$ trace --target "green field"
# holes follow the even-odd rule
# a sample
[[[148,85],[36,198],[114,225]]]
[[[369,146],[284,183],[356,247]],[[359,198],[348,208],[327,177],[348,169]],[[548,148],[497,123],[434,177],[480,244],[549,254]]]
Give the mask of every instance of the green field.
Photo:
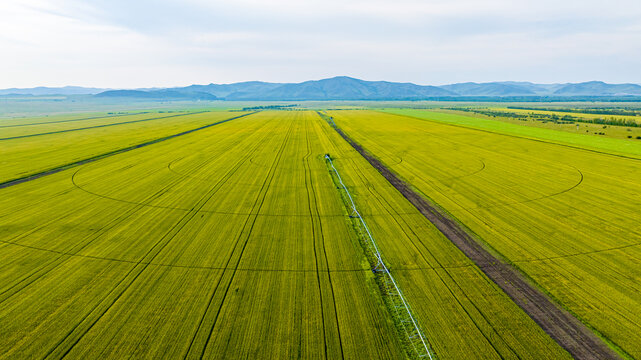
[[[641,183],[641,144],[626,141],[571,134],[458,115],[419,110],[392,110],[388,112],[330,112],[339,126],[425,195],[459,220],[491,247],[533,279],[538,285],[606,339],[632,357],[641,357],[641,289],[638,282],[641,277],[641,234],[641,194],[639,190]]]
[[[237,357],[370,358],[405,358],[407,350],[377,287],[345,206],[322,157],[331,153],[412,305],[430,342],[440,358],[462,358],[478,354],[485,358],[520,357],[535,353],[545,357],[564,357],[566,353],[557,345],[396,192],[313,112],[262,112],[207,129],[90,163],[1,190],[1,234],[0,347],[5,357],[121,357],[125,356],[214,357],[235,353]],[[238,115],[234,113],[210,113],[162,120],[160,129],[149,122],[134,123],[136,139],[122,137],[122,127],[101,128],[90,143],[77,142],[67,159],[85,158],[98,152],[160,135],[160,130],[193,126]],[[44,157],[34,171],[64,163],[57,156]],[[43,135],[48,143],[66,143],[70,133]],[[41,149],[27,137],[23,146]],[[112,146],[104,149],[93,144],[106,142]]]
[[[563,111],[524,109],[510,107],[455,107],[453,108],[442,109],[438,111],[447,113],[493,120],[523,126],[535,127],[584,135],[590,135],[641,142],[641,116],[621,115],[597,114],[577,112],[570,112],[570,108]],[[600,110],[606,112],[615,110]]]
[[[241,112],[211,109],[174,112],[145,110],[122,113],[87,113],[0,120],[0,183],[45,172],[44,176],[0,188],[0,358],[253,358],[403,359],[416,357],[397,312],[380,285],[352,213],[324,157],[329,154],[411,308],[437,359],[563,359],[571,356],[542,329],[324,120],[315,110]],[[471,117],[420,110],[398,109],[384,112],[367,110],[327,111],[339,127],[435,203],[447,211],[624,355],[641,358],[640,219],[641,143],[560,132]]]

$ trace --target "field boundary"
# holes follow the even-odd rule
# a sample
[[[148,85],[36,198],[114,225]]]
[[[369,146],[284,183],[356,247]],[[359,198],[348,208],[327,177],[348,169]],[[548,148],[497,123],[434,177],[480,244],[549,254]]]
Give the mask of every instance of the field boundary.
[[[417,192],[397,175],[389,169],[380,161],[342,131],[334,122],[332,118],[319,112],[320,116],[324,118],[335,131],[358,152],[425,217],[471,260],[477,265],[482,272],[500,288],[554,340],[575,358],[580,359],[618,359],[622,357],[612,349],[590,329],[565,309],[558,305],[546,294],[534,285],[516,268],[493,254],[483,246],[481,241],[477,239],[460,224],[446,213]]]
[[[193,129],[184,131],[176,134],[166,136],[138,144],[132,145],[124,148],[118,149],[66,164],[47,170],[22,177],[6,181],[0,183],[0,189],[6,188],[15,185],[40,178],[49,175],[53,174],[75,167],[89,163],[115,155],[123,153],[143,147],[158,143],[195,132],[201,130],[230,121],[254,114],[257,112],[253,112],[237,116],[219,121]],[[192,113],[188,115],[196,114],[197,113]]]
[[[145,112],[130,113],[99,116],[80,118],[76,119],[64,120],[49,121],[45,122],[33,123],[18,124],[12,125],[0,125],[0,128],[9,128],[18,127],[33,126],[49,124],[58,123],[70,122],[83,121],[97,119],[102,119],[122,117],[128,116],[139,115],[150,113],[150,111],[143,111]],[[16,118],[9,118],[3,120],[16,120]]]
[[[112,123],[90,126],[83,127],[79,128],[59,130],[47,132],[13,136],[12,137],[0,138],[0,141],[11,140],[34,137],[48,135],[78,131],[121,125],[155,120],[159,120],[169,118],[192,115],[204,113],[209,111],[198,111],[200,112],[183,113],[166,116],[162,116],[142,119],[132,120],[121,122]]]
[[[341,177],[330,156],[326,153],[325,158],[330,168],[330,172],[333,171],[340,186],[338,189],[343,191],[349,201],[352,213],[349,218],[357,219],[362,229],[366,232],[362,235],[367,238],[367,248],[374,259],[371,259],[372,271],[375,275],[378,274],[377,278],[381,280],[381,288],[388,297],[392,308],[396,310],[396,313],[400,326],[407,336],[407,340],[411,345],[418,358],[425,358],[434,359],[432,350],[416,319],[414,317],[410,306],[385,263],[378,247],[365,221],[358,210],[354,201],[349,191],[343,182]]]
[[[619,153],[609,152],[605,149],[598,150],[593,148],[585,148],[575,145],[559,141],[550,140],[539,138],[520,135],[511,134],[503,132],[478,128],[470,126],[454,124],[431,119],[422,118],[411,115],[400,114],[377,110],[373,110],[379,113],[387,115],[391,115],[410,118],[422,121],[431,122],[443,125],[460,128],[477,131],[503,136],[527,140],[569,148],[611,156],[621,158],[638,161],[641,161],[641,156],[630,154],[627,155]],[[499,121],[497,120],[486,119],[492,121]],[[475,118],[474,117],[467,115],[470,117]]]

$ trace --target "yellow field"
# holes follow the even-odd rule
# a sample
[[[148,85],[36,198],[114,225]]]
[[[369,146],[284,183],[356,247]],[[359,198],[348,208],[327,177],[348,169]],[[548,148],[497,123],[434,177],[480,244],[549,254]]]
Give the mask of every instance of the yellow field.
[[[120,358],[124,357],[207,358],[405,358],[410,354],[377,285],[347,210],[326,165],[323,154],[330,153],[416,315],[439,359],[484,358],[568,358],[567,354],[313,111],[265,111],[5,188],[0,191],[0,358]],[[2,177],[8,179],[22,173],[32,173],[110,150],[240,115],[225,111],[12,140],[0,166]],[[402,153],[380,155],[392,165],[406,158]],[[38,154],[36,161],[24,163],[29,154]]]
[[[4,128],[0,128],[0,183],[29,175],[93,156],[194,128],[219,120],[241,114],[216,111],[217,112],[172,114],[160,113],[147,113],[140,115],[104,118],[75,122],[47,123],[51,119],[45,118],[21,119],[27,123],[45,123],[35,126],[16,126],[16,119]]]
[[[335,111],[329,113],[344,131],[413,185],[425,195],[459,220],[499,253],[529,276],[541,287],[611,343],[633,357],[641,357],[641,262],[641,215],[638,211],[641,207],[641,161],[632,155],[624,156],[608,153],[607,148],[617,146],[612,138],[598,151],[580,149],[577,139],[572,146],[565,145],[562,138],[555,144],[551,131],[544,140],[528,139],[526,129],[516,136],[511,129],[501,135],[501,126],[481,131],[456,125],[456,115],[442,121],[445,115],[426,111],[397,111],[407,116],[368,111]],[[532,138],[541,137],[539,132],[533,132]]]
[[[624,115],[597,114],[583,113],[579,110],[571,112],[554,111],[546,110],[512,109],[514,108],[500,107],[496,107],[492,110],[507,111],[522,114],[542,114],[557,115],[558,117],[562,117],[566,115],[570,115],[576,117],[586,119],[609,119],[616,120],[620,119],[625,120],[630,120],[641,124],[641,117],[638,116]]]

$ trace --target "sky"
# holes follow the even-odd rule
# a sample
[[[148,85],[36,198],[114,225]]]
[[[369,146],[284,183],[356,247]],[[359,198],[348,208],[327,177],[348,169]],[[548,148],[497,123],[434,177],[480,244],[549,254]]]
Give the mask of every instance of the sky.
[[[370,80],[410,82],[425,85],[438,85],[457,82],[528,81],[541,83],[576,82],[598,80],[614,83],[641,83],[641,0],[393,0],[269,0],[0,0],[0,65],[2,69],[0,88],[69,85],[116,88],[161,87],[257,80],[276,82],[295,82],[344,75]]]

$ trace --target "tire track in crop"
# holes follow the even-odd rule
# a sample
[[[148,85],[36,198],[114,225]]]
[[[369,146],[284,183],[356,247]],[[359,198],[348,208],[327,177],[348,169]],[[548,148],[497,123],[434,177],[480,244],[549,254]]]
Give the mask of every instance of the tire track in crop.
[[[467,212],[468,214],[482,223],[486,226],[492,228],[491,224],[487,223],[484,217],[470,211],[472,209],[500,207],[531,202],[535,200],[539,200],[540,198],[526,200],[509,203],[498,204],[487,207],[475,207],[471,208],[460,204],[460,202],[442,193],[441,194],[450,200],[452,204]],[[550,259],[570,257],[585,255],[589,255],[595,253],[614,251],[623,248],[633,247],[641,245],[641,242],[626,245],[593,250],[562,255]],[[555,196],[573,189],[577,187],[583,180],[582,172],[577,168],[573,167],[572,165],[566,164],[568,166],[577,170],[581,177],[579,181],[571,187],[564,190],[559,193],[556,193],[549,196],[544,196],[543,198]],[[548,259],[545,257],[536,257],[534,258],[510,261],[510,264],[514,264],[518,263],[527,262],[542,261]],[[414,188],[414,190],[421,194],[424,198],[431,198],[424,193],[420,189]],[[580,210],[573,208],[577,211]]]
[[[414,249],[428,266],[430,262],[425,255],[414,243],[415,238],[439,266],[431,266],[432,270],[441,269],[446,273],[448,278],[458,289],[490,328],[496,337],[498,337],[511,352],[511,355],[521,359],[521,356],[516,352],[496,329],[482,311],[466,293],[459,283],[454,278],[447,267],[444,266],[438,258],[423,241],[421,238],[387,200],[370,185],[368,189],[375,199],[383,206],[411,244]],[[450,285],[438,271],[433,271],[462,310],[493,350],[498,357],[505,358],[507,354],[503,354],[495,345],[495,342],[489,337],[456,294]],[[402,221],[412,234],[413,236],[409,235],[400,221]],[[360,174],[361,181],[365,181],[364,174]],[[472,263],[464,267],[470,267],[474,266]],[[404,269],[391,269],[398,271]]]
[[[262,191],[261,189],[240,232],[239,237],[236,241],[224,268],[223,272],[220,276],[212,292],[206,307],[196,329],[184,356],[184,359],[189,358],[197,338],[200,333],[208,313],[213,304],[215,298],[219,288],[228,269],[231,270],[230,264],[238,246],[241,241],[240,238],[245,230],[252,216],[253,211],[260,199]],[[234,267],[221,301],[220,302],[207,337],[198,358],[202,358],[205,352],[216,324],[219,315],[224,303],[227,294],[230,287],[233,282],[233,278],[238,270],[241,258],[251,234],[251,228],[240,251],[240,255]],[[291,132],[294,123],[292,122],[277,154],[274,161],[273,169],[270,169],[264,181],[263,185],[268,185],[268,179],[270,183],[272,172],[280,159],[280,157]],[[254,221],[251,226],[255,223],[257,216],[255,216]],[[248,154],[247,158],[253,154]],[[266,190],[263,199],[266,195]]]
[[[65,259],[60,255],[47,263],[43,266],[36,268],[14,284],[4,289],[0,295],[0,304],[19,293],[22,290],[50,272],[70,258]],[[127,217],[136,212],[146,205],[144,202],[140,202],[133,208],[113,219],[102,228],[87,242],[83,244],[76,244],[72,245],[72,249],[78,246],[82,246],[74,252],[76,253],[81,251],[121,222],[126,220]],[[54,219],[36,228],[27,233],[24,233],[14,238],[13,245],[19,245],[14,239],[24,237],[57,221],[57,219]],[[168,184],[148,198],[148,201],[152,201],[157,197],[163,194],[165,189],[174,185],[181,180],[177,179]],[[14,289],[14,292],[7,294],[6,294]],[[207,126],[212,126],[218,123],[215,123]],[[3,241],[5,244],[10,242]],[[89,207],[89,204],[83,208]],[[231,120],[229,119],[222,122]],[[73,183],[73,175],[72,180]]]
[[[127,210],[127,212],[110,221],[83,244],[74,244],[70,247],[75,251],[60,251],[25,245],[16,242],[15,240],[26,237],[33,233],[54,223],[60,220],[55,218],[44,224],[27,232],[14,237],[12,241],[0,240],[0,242],[17,246],[45,251],[60,255],[80,257],[125,262],[129,261],[119,259],[99,257],[97,256],[85,256],[77,254],[96,240],[123,221],[129,216],[138,211],[145,205],[164,193],[167,189],[172,187],[181,182],[183,179],[173,179],[161,189],[145,199],[141,202],[134,204],[137,206]],[[64,262],[60,257],[52,259],[44,266],[35,269],[9,288],[5,288],[0,295],[0,303],[8,299],[2,295],[16,286],[25,281],[29,281],[13,293],[12,296],[18,293],[18,292],[48,273]],[[75,212],[79,212],[86,208],[91,207],[93,204],[88,204],[83,207],[76,210]],[[82,169],[78,169],[71,178],[73,183],[75,175]],[[218,154],[219,158],[225,154]],[[30,281],[31,277],[35,277]],[[69,216],[67,214],[62,216]]]
[[[90,245],[104,234],[124,221],[130,216],[142,209],[146,201],[152,201],[164,193],[165,189],[172,187],[177,184],[180,180],[174,180],[166,185],[161,189],[149,196],[142,202],[138,205],[129,209],[124,213],[119,215],[105,224],[99,231],[94,234],[84,243],[76,244],[72,244],[71,249],[75,251],[68,254],[81,257],[78,253]],[[25,288],[67,261],[59,256],[50,261],[44,266],[35,269],[17,283],[6,289],[0,294],[0,304],[18,293]],[[14,240],[23,238],[58,221],[68,215],[64,215],[58,218],[55,218],[44,224],[26,233],[21,234],[15,237],[13,242],[3,241],[3,242],[34,249],[37,249],[37,247],[20,244]],[[13,293],[8,296],[4,295],[7,291],[25,281],[29,281]],[[88,204],[74,212],[79,212],[92,206],[92,204]],[[60,253],[52,249],[52,253]],[[38,275],[30,281],[29,278]]]
[[[305,171],[304,181],[306,189],[307,201],[308,208],[311,224],[312,246],[314,254],[316,279],[317,281],[320,306],[321,320],[323,332],[324,356],[327,360],[328,357],[327,342],[327,331],[325,325],[325,317],[323,303],[323,296],[318,261],[318,256],[316,246],[316,223],[312,211],[312,201],[309,188],[311,181],[311,175],[309,172],[309,166],[308,157],[312,154],[309,141],[309,130],[306,125],[305,130],[305,135],[307,152],[303,158],[305,165],[304,169]],[[304,122],[307,126],[307,121]],[[308,182],[308,175],[310,179]]]
[[[360,145],[350,138],[339,128],[334,125],[333,129],[355,149],[376,169],[431,222],[469,258],[546,332],[562,347],[568,351],[574,358],[591,359],[620,359],[619,355],[610,348],[584,324],[567,311],[557,304],[522,275],[516,268],[493,255],[481,245],[479,240],[469,233],[454,220],[420,195]]]
[[[254,216],[250,226],[249,231],[243,244],[235,266],[223,295],[223,297],[218,308],[212,325],[207,338],[200,355],[200,359],[203,357],[212,335],[221,311],[234,278],[249,240],[258,216]],[[273,165],[264,182],[264,190],[262,198],[260,200],[260,192],[252,208],[252,213],[258,204],[258,208],[256,214],[260,213],[272,181],[276,172],[277,166],[281,159],[285,148],[294,127],[294,123],[293,120],[274,161]],[[249,216],[246,221],[241,231],[241,235],[252,217]],[[232,252],[233,253],[239,241],[238,240]]]
[[[480,168],[468,172],[461,175],[454,176],[442,178],[435,178],[434,181],[442,183],[446,181],[457,180],[468,177],[476,175],[484,171],[486,167],[486,164],[484,160],[480,158],[476,159],[480,162],[481,166]],[[395,164],[391,164],[384,161],[384,158],[381,158],[382,163],[391,168],[395,167],[401,163]],[[406,167],[407,171],[411,172],[416,178],[417,174],[410,169],[412,168]],[[430,180],[425,180],[428,181]]]
[[[20,184],[29,181],[35,180],[44,176],[53,174],[75,167],[116,155],[165,141],[178,137],[196,132],[217,125],[251,115],[258,113],[256,112],[252,112],[219,121],[175,134],[159,138],[145,142],[93,156],[77,161],[55,167],[51,169],[6,181],[0,183],[0,189]]]
[[[355,169],[355,174],[365,186],[372,196],[372,198],[382,206],[410,242],[415,250],[423,260],[425,264],[430,265],[428,269],[432,270],[443,269],[451,281],[455,284],[494,333],[510,349],[512,356],[521,357],[516,353],[496,330],[472,300],[466,295],[464,291],[438,259],[423,242],[419,236],[409,227],[410,231],[413,233],[414,237],[409,235],[399,221],[398,217],[402,218],[404,223],[408,226],[404,219],[387,200],[376,191],[366,178],[359,166],[350,166]],[[506,358],[496,347],[494,343],[483,330],[449,285],[438,271],[434,271],[434,273],[456,302],[461,310],[462,310],[489,346],[499,358]],[[431,263],[414,243],[413,238],[417,239],[438,265],[439,266],[431,266]],[[394,267],[390,271],[397,271],[401,270]],[[473,263],[465,266],[468,267],[473,266]],[[329,139],[335,143],[334,138]],[[353,165],[355,160],[351,160]],[[394,210],[394,215],[390,209]]]
[[[245,162],[247,158],[245,157],[224,174],[220,181],[205,194],[192,208],[194,210],[187,213],[144,254],[141,258],[132,268],[101,301],[88,312],[65,336],[65,337],[49,350],[45,357],[48,357],[55,353],[60,354],[59,358],[64,358],[101,319],[137,280],[144,271],[149,267],[151,263],[174,238],[198,213],[197,209],[202,207],[221,189],[224,184],[241,166]],[[259,148],[258,144],[254,148],[252,152]],[[149,261],[144,261],[146,257],[150,257]],[[74,334],[79,327],[78,334]],[[126,281],[131,275],[132,279]],[[89,317],[95,313],[92,319]],[[87,324],[80,328],[85,323]]]
[[[423,121],[431,122],[447,126],[455,127],[475,131],[483,132],[503,136],[538,142],[553,145],[584,151],[596,153],[636,161],[641,161],[641,158],[606,152],[592,149],[584,148],[577,146],[539,139],[516,135],[509,134],[488,130],[447,123],[436,121],[438,120],[432,120],[409,115],[402,115],[377,111],[389,115],[394,115],[411,118]]]
[[[483,209],[489,209],[514,205],[537,201],[554,197],[560,195],[564,194],[576,188],[581,185],[584,179],[583,173],[577,168],[573,166],[568,164],[567,166],[571,167],[576,170],[579,175],[579,179],[576,183],[569,187],[558,192],[553,193],[542,196],[521,201],[509,202],[494,205],[486,206],[480,206],[476,207],[466,208],[466,210]]]
[[[312,189],[314,197],[315,204],[315,208],[316,216],[319,218],[323,251],[326,268],[327,270],[329,283],[332,296],[332,301],[334,309],[335,319],[337,329],[337,333],[339,341],[339,345],[341,353],[341,358],[344,359],[344,352],[342,339],[339,320],[338,317],[338,313],[333,282],[331,275],[332,271],[329,266],[329,260],[328,260],[326,243],[322,225],[322,219],[318,205],[318,201],[317,194],[315,188],[312,183]],[[316,135],[320,138],[317,127],[315,127],[315,131]],[[311,172],[310,177],[311,179]]]
[[[398,165],[402,163],[403,159],[399,157],[393,156],[387,156],[388,158],[397,159],[395,162],[392,162],[393,166]],[[251,163],[256,166],[259,167],[269,168],[269,166],[253,160],[253,159],[254,158],[250,159],[250,163]],[[298,168],[286,167],[281,167],[281,169],[286,170],[295,170]],[[336,159],[350,159],[355,158],[350,156],[351,157],[342,157]],[[316,172],[320,172],[324,173],[326,171],[324,170],[318,170],[314,169],[313,171]]]
[[[199,114],[208,112],[210,111],[201,111],[185,114],[179,114],[164,116],[142,119],[126,121],[122,122],[105,124],[89,126],[79,128],[60,130],[40,133],[21,135],[14,136],[10,137],[0,138],[0,141],[12,140],[26,138],[64,133],[92,129],[101,128],[134,123],[156,120],[165,119],[176,117]]]
[[[553,193],[540,195],[542,196],[516,201],[508,201],[486,206],[466,207],[455,201],[451,201],[457,206],[462,208],[467,211],[475,209],[488,209],[501,207],[505,207],[551,198],[568,192],[581,185],[584,179],[584,176],[581,170],[572,165],[558,162],[554,165],[561,165],[569,167],[575,170],[579,177],[578,181],[564,189]],[[481,159],[478,160],[482,162],[482,168],[470,173],[459,176],[449,178],[429,180],[423,180],[427,182],[438,182],[443,184],[449,188],[452,188],[443,182],[447,180],[456,180],[478,174],[479,173],[485,170],[486,166],[485,162]],[[422,175],[419,175],[410,168],[405,168],[413,177],[422,179]],[[453,143],[457,143],[452,141],[451,141]],[[447,195],[441,193],[445,196]]]
[[[510,206],[528,203],[546,199],[558,196],[566,193],[576,188],[581,185],[584,179],[584,176],[580,169],[568,164],[558,163],[572,168],[574,168],[579,176],[578,180],[573,184],[564,189],[553,193],[547,194],[537,197],[516,201],[509,201],[491,205],[483,206],[468,207],[464,206],[453,200],[452,201],[455,205],[467,211],[478,209],[492,209],[502,207],[510,207]],[[415,172],[408,168],[407,171],[411,173],[416,177],[417,176]],[[461,178],[466,176],[456,177]],[[436,180],[440,182],[442,180]],[[481,172],[478,171],[474,173]],[[445,196],[447,195],[441,193]],[[450,198],[449,196],[446,197]]]
[[[211,182],[212,180],[207,178],[190,176],[186,174],[179,172],[174,169],[174,164],[184,158],[178,158],[168,163],[167,167],[169,171],[179,176],[196,180],[204,182]],[[260,183],[238,182],[233,182],[234,186],[240,186],[244,187],[253,188],[259,187],[262,185]],[[305,185],[285,185],[275,184],[271,186],[275,188],[298,189],[305,189]],[[335,189],[335,187],[326,186],[324,187],[320,187],[328,190],[331,189]],[[320,173],[319,169],[311,169],[312,172]],[[304,158],[300,160],[304,162]],[[278,168],[282,170],[285,168]]]
[[[441,194],[451,200],[454,205],[466,211],[478,209],[490,209],[502,207],[507,207],[546,199],[567,193],[581,185],[584,179],[583,173],[577,168],[569,164],[557,163],[573,168],[579,176],[579,178],[577,182],[559,191],[552,193],[542,195],[538,197],[530,198],[524,200],[500,202],[491,205],[483,206],[468,207],[460,204],[458,201],[452,200],[451,197],[440,191]],[[485,162],[483,162],[483,168],[472,173],[452,178],[437,179],[433,182],[438,182],[444,184],[447,188],[452,188],[442,182],[448,180],[458,179],[477,174],[485,169]],[[433,181],[422,179],[422,175],[418,175],[410,168],[406,168],[405,170],[412,175],[413,178],[419,178],[428,183]]]
[[[472,172],[458,176],[451,177],[439,180],[439,181],[456,180],[468,177],[473,176],[485,170],[486,166],[486,164],[483,159],[477,159],[481,162],[482,166],[478,169]]]
[[[104,257],[91,255],[86,255],[62,251],[21,244],[8,241],[0,240],[0,243],[16,246],[32,250],[47,252],[55,254],[92,260],[120,262],[123,263],[138,264],[139,262],[135,260],[131,260],[108,257]],[[228,270],[233,269],[230,267],[223,267],[200,265],[184,265],[163,263],[145,262],[140,262],[140,264],[161,267],[165,267],[185,269],[220,270]],[[259,272],[286,272],[299,273],[316,272],[316,270],[302,269],[272,269],[250,268],[238,268],[238,271]],[[467,264],[463,265],[452,265],[439,267],[435,266],[430,266],[402,268],[394,268],[398,270],[412,271],[419,270],[454,269],[464,268],[474,266],[473,264]],[[330,272],[367,272],[372,271],[369,269],[355,268],[353,269],[329,269],[323,271]],[[546,260],[548,259],[533,259],[528,261]],[[637,246],[641,244],[639,243],[631,246]],[[574,254],[578,256],[583,254]],[[608,249],[602,251],[608,251]]]
[[[12,285],[4,289],[0,294],[0,305],[43,277],[71,258],[65,255],[63,251],[50,250],[53,253],[60,255],[52,259],[48,259],[49,261],[42,266],[35,268]],[[72,244],[70,248],[73,252],[68,252],[74,256],[82,256],[77,253],[88,247],[95,241],[132,215],[143,208],[142,206],[136,206],[119,215],[105,224],[106,225],[87,238],[84,243]],[[27,233],[21,234],[13,239],[18,239],[23,238],[38,230],[46,227],[60,220],[56,218]],[[15,242],[3,241],[2,242],[33,249],[38,249],[37,247],[20,244]],[[163,188],[155,193],[146,198],[151,201],[156,197],[162,194]],[[77,210],[78,212],[91,206],[91,203],[86,206]],[[174,186],[171,183],[166,186]]]
[[[85,192],[94,196],[113,201],[155,208],[171,210],[186,211],[190,211],[190,209],[185,207],[179,207],[159,205],[148,204],[111,197],[107,195],[99,194],[87,189],[81,185],[77,183],[74,176],[72,178],[72,182],[75,187]],[[205,213],[226,215],[247,216],[251,215],[273,217],[308,217],[310,214],[285,213],[279,214],[269,213],[253,214],[249,212],[219,211],[221,210],[200,210],[199,213]],[[341,213],[342,214],[319,214],[318,217],[341,217],[345,215]],[[387,216],[387,214],[363,214],[370,216]],[[75,175],[83,169],[79,169],[74,175]],[[274,187],[278,187],[278,185],[274,185]],[[405,213],[408,214],[415,214],[413,213]],[[260,184],[255,187],[261,186]]]
[[[43,203],[50,201],[55,198],[66,195],[76,189],[70,188],[65,188],[64,190],[60,190],[53,193],[47,194],[47,196],[39,196],[37,201],[31,202],[20,203],[18,207],[13,208],[11,212],[8,212],[0,216],[0,220],[1,219],[8,216],[13,215],[27,209],[38,207]]]
[[[9,125],[1,125],[0,128],[22,127],[27,126],[31,126],[49,124],[58,123],[71,122],[91,120],[96,119],[100,119],[115,118],[129,116],[140,115],[150,113],[148,110],[147,112],[129,113],[125,114],[109,115],[105,116],[89,117],[77,119],[64,120],[44,122],[34,123],[21,124]],[[16,120],[14,118],[9,120]]]
[[[124,263],[148,265],[152,266],[185,269],[218,270],[228,270],[233,269],[230,267],[223,267],[200,265],[184,265],[163,263],[145,262],[139,262],[135,260],[131,260],[108,257],[104,257],[91,255],[86,255],[62,251],[21,244],[8,241],[0,240],[0,243],[16,246],[32,250],[47,252],[55,254],[92,260],[119,262]],[[315,273],[317,270],[301,269],[276,269],[246,268],[238,268],[238,271],[259,272],[270,272]],[[402,268],[394,268],[397,270],[411,271],[420,270],[450,269],[456,269],[474,266],[473,264],[464,264],[466,265],[433,266],[429,266]],[[323,271],[330,272],[367,272],[372,271],[369,269],[355,268],[353,269],[328,269]],[[543,260],[548,259],[533,259],[530,261]],[[630,246],[639,246],[640,244]]]
[[[606,252],[612,251],[621,250],[633,247],[640,246],[641,242],[637,242],[639,243],[634,243],[620,246],[607,248],[575,253],[561,255],[548,257],[528,259],[516,260],[512,263],[528,263],[532,262],[553,260],[562,259],[579,256],[596,254]]]
[[[194,176],[176,171],[174,168],[174,164],[186,158],[189,158],[189,156],[185,157],[180,157],[175,159],[171,161],[167,164],[167,170],[175,174],[184,178],[195,179],[195,180],[204,181],[211,183],[213,179],[205,179],[198,176]],[[232,134],[227,134],[227,137],[223,139],[233,138],[237,138],[237,141],[232,144],[236,145],[245,141],[247,139],[234,133]],[[254,129],[252,129],[252,133],[256,133],[262,131],[269,123],[269,121],[265,121],[258,126]],[[208,152],[203,150],[196,152],[194,152],[190,155],[199,154],[208,154]],[[207,158],[206,162],[211,161],[211,156]]]
[[[337,309],[331,274],[329,270],[329,264],[326,251],[324,234],[323,230],[322,221],[319,216],[318,202],[309,159],[313,152],[310,143],[309,138],[311,130],[308,128],[310,120],[306,119],[306,135],[307,153],[304,159],[306,172],[305,181],[305,185],[307,189],[308,206],[310,218],[312,222],[312,235],[317,279],[321,305],[321,314],[323,326],[323,330],[325,349],[325,358],[328,359],[328,351],[323,302],[323,295],[318,262],[319,262],[317,251],[315,227],[317,220],[321,239],[325,261],[325,266],[328,277],[328,282],[330,286],[331,295],[334,312],[334,319],[336,322],[336,327],[341,355],[341,359],[344,359],[344,355]],[[312,211],[312,202],[314,209]]]
[[[519,201],[512,201],[486,206],[479,206],[470,208],[466,206],[465,210],[480,209],[489,209],[493,208],[511,206],[545,199],[560,195],[570,191],[579,186],[584,181],[584,175],[579,169],[571,165],[558,162],[554,165],[561,165],[569,167],[575,170],[579,176],[579,180],[575,183],[566,188],[554,193],[541,195],[541,196]],[[447,186],[443,181],[452,180],[456,180],[478,174],[486,169],[486,163],[481,159],[478,160],[483,164],[481,168],[470,173],[459,176],[452,177],[441,179],[434,179],[434,182],[439,182]],[[448,138],[430,133],[430,135],[441,140],[454,144],[474,146],[485,151],[489,151],[496,154],[498,152],[472,144],[452,140]],[[421,179],[424,177],[417,173],[407,166],[405,169],[415,177]],[[391,167],[394,165],[387,164],[380,158],[377,157],[382,164]],[[380,147],[381,152],[385,150]],[[429,180],[423,180],[429,182],[433,182]],[[462,207],[462,206],[457,204],[457,206]],[[501,155],[505,155],[502,152]],[[410,116],[408,117],[415,118]]]

